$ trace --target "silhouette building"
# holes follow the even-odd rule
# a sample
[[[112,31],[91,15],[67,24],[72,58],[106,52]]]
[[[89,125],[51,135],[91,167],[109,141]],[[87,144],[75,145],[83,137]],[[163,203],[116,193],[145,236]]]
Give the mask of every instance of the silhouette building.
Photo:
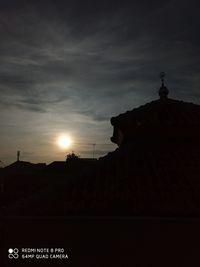
[[[76,187],[77,195],[77,200],[73,203],[82,203],[82,205],[77,205],[77,213],[81,211],[81,206],[85,213],[89,214],[118,215],[193,215],[200,215],[199,207],[200,201],[200,106],[195,104],[172,99],[168,97],[169,91],[165,85],[162,77],[162,84],[158,92],[159,96],[157,100],[151,102],[127,112],[111,118],[111,123],[113,127],[113,134],[111,141],[117,144],[118,148],[104,157],[100,158],[98,163],[98,167],[93,174],[84,175],[82,182]],[[76,205],[72,207],[75,209]]]
[[[165,85],[162,76],[162,84],[158,92],[159,98],[156,100],[139,107],[132,110],[111,118],[111,123],[113,127],[113,135],[110,140],[118,145],[117,149],[96,161],[91,165],[89,161],[89,168],[85,168],[87,161],[76,161],[73,170],[60,184],[55,187],[53,183],[49,184],[49,188],[40,195],[37,196],[37,201],[20,203],[17,207],[11,210],[18,214],[43,215],[120,215],[180,216],[200,216],[200,211],[199,207],[200,203],[200,106],[195,104],[172,99],[168,97],[169,91]],[[53,202],[55,206],[47,206]]]
[[[183,146],[194,143],[196,146],[199,142],[200,132],[200,106],[194,104],[176,100],[168,98],[168,89],[162,84],[159,93],[160,99],[151,102],[120,115],[116,117],[111,118],[111,123],[114,129],[111,141],[119,146],[126,143],[147,142],[153,142],[154,144],[162,142],[163,143],[171,144],[175,142],[182,143]]]

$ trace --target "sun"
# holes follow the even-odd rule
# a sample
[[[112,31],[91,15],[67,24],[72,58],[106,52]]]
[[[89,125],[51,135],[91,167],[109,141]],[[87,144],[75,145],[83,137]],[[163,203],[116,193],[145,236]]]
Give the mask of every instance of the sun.
[[[71,137],[70,137],[66,135],[62,135],[58,137],[57,142],[58,146],[63,149],[65,149],[69,147],[71,145],[72,141]]]

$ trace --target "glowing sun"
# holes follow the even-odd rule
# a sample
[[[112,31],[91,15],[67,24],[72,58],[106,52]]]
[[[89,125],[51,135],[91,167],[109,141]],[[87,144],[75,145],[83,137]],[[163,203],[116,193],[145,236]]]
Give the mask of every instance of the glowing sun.
[[[65,149],[69,147],[71,145],[72,141],[70,137],[66,135],[61,135],[63,136],[59,136],[57,140],[57,143],[60,148]]]

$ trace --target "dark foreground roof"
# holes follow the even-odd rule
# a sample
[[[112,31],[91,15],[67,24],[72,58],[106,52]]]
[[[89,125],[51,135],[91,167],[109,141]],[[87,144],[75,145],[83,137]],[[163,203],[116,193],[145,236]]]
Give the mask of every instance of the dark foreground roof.
[[[118,128],[120,129],[124,136],[124,139],[129,142],[137,136],[138,138],[142,137],[144,140],[149,137],[161,138],[163,137],[172,138],[183,138],[183,137],[199,139],[200,133],[200,106],[195,104],[176,100],[167,98],[163,99],[159,99],[151,102],[115,117],[111,117],[111,123],[114,127],[113,135],[111,138],[111,142],[117,143]]]
[[[177,126],[182,124],[187,125],[200,125],[200,105],[192,104],[194,103],[189,103],[168,98],[164,99],[159,99],[146,104],[132,110],[111,118],[111,123],[113,126],[127,123],[131,123],[135,124],[139,126],[144,124],[148,125],[153,124],[158,124],[175,125]]]

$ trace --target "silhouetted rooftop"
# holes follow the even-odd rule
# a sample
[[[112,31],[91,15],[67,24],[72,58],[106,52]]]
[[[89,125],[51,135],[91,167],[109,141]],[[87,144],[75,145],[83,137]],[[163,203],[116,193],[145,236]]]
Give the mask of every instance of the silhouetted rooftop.
[[[184,215],[188,215],[200,216],[199,206],[200,196],[200,106],[195,104],[167,98],[168,92],[165,88],[161,87],[160,93],[160,99],[151,102],[120,115],[112,118],[111,123],[114,127],[112,141],[120,145],[116,150],[99,159],[96,164],[85,164],[88,162],[95,162],[93,159],[85,159],[70,161],[69,165],[65,162],[54,162],[48,166],[58,166],[62,165],[72,167],[76,172],[71,171],[71,175],[60,187],[55,198],[56,207],[49,206],[49,196],[54,196],[54,189],[52,185],[46,192],[46,204],[43,205],[43,210],[50,214],[56,214],[59,206],[61,214],[112,215]],[[40,199],[37,204],[33,203],[32,207],[35,208],[35,214],[43,214]],[[23,203],[19,211],[24,206],[27,212],[33,213],[33,209],[26,209],[27,203]],[[90,168],[84,168],[86,165]]]
[[[172,99],[169,98],[159,99],[151,102],[141,106],[132,110],[111,118],[111,123],[114,127],[113,137],[111,137],[111,141],[115,143],[117,142],[117,130],[120,129],[124,135],[124,133],[131,135],[139,131],[139,134],[141,134],[140,129],[144,130],[147,128],[153,130],[153,129],[157,130],[157,128],[163,129],[167,129],[167,132],[176,130],[179,128],[188,128],[187,131],[192,130],[194,134],[193,127],[200,128],[200,105]],[[184,135],[184,131],[180,130],[179,134],[183,133]]]
[[[38,163],[36,164],[25,161],[17,161],[5,167],[4,170],[19,171],[23,171],[24,169],[24,171],[28,170],[32,171],[34,169],[39,169],[47,167],[45,163]]]
[[[132,110],[111,118],[111,123],[113,126],[128,123],[133,123],[138,126],[145,124],[149,125],[150,124],[162,124],[173,125],[171,124],[178,125],[182,124],[193,125],[200,125],[200,105],[194,104],[168,98],[164,100],[159,99],[146,104]]]

